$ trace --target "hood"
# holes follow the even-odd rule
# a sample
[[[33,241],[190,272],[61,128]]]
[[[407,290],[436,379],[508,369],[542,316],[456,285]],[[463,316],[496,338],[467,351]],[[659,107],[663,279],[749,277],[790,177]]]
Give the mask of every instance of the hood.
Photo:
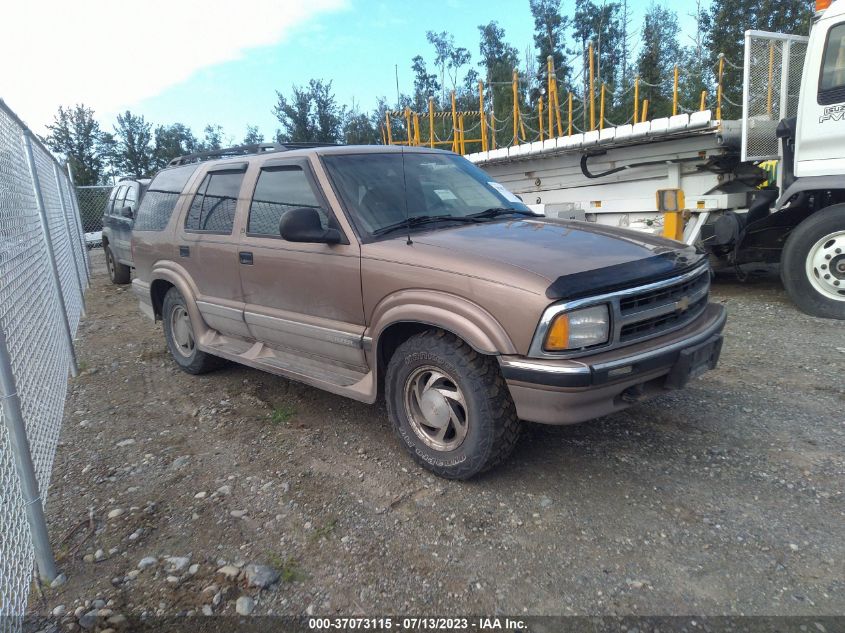
[[[464,225],[414,234],[411,239],[417,245],[430,247],[433,255],[441,255],[443,262],[461,260],[489,279],[497,278],[494,263],[542,277],[546,281],[545,294],[551,300],[571,299],[661,280],[681,273],[701,263],[706,256],[691,246],[644,233],[583,222],[542,218],[498,221]],[[466,267],[459,266],[452,269],[461,274]]]

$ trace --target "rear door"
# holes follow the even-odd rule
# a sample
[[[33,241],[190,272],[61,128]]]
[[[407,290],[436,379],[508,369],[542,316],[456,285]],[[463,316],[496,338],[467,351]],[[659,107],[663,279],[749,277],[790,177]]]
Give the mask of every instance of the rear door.
[[[244,304],[244,317],[252,336],[274,348],[294,351],[356,368],[366,368],[363,346],[364,319],[362,303],[360,269],[360,248],[356,240],[334,245],[288,242],[280,237],[279,222],[287,211],[301,206],[318,209],[324,226],[341,230],[315,178],[308,158],[269,159],[262,163],[256,178],[240,248],[240,267]]]
[[[125,191],[116,198],[110,221],[112,232],[113,253],[120,262],[132,266],[131,243],[131,231],[138,205],[139,184],[134,182],[127,185]],[[129,209],[133,217],[126,217],[123,209]]]
[[[241,193],[247,163],[226,163],[210,167],[200,181],[184,219],[175,260],[187,270],[197,289],[197,305],[206,323],[212,328],[225,335],[246,337],[250,335],[243,318],[243,300],[239,275],[238,246],[235,230],[235,221],[240,207],[246,204]]]

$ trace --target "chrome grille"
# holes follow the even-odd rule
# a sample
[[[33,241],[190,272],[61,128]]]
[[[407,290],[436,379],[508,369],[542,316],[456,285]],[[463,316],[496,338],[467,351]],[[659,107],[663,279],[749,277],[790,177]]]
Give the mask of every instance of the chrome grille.
[[[655,336],[684,325],[692,321],[705,309],[708,299],[710,281],[709,272],[705,267],[700,273],[689,279],[682,280],[675,284],[620,298],[619,311],[621,322],[618,339],[618,343],[627,343],[644,338]]]

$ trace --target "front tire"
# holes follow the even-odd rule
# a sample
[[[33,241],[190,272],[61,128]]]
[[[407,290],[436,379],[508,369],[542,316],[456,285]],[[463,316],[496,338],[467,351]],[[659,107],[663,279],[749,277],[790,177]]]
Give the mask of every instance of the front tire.
[[[225,360],[199,350],[196,344],[193,327],[187,307],[186,301],[176,287],[169,289],[164,298],[162,309],[162,318],[165,337],[169,349],[173,358],[182,370],[191,374],[202,374],[216,369],[225,364]]]
[[[108,245],[104,246],[106,262],[109,276],[112,283],[116,285],[124,285],[130,283],[130,267],[117,261],[112,251]]]
[[[813,316],[845,320],[845,205],[836,205],[812,214],[792,231],[784,247],[781,265],[781,278],[790,297],[802,311]]]
[[[388,413],[395,431],[403,445],[416,462],[439,476],[450,479],[468,479],[503,462],[511,453],[518,440],[520,425],[513,402],[495,359],[478,353],[454,335],[441,330],[429,330],[410,338],[399,346],[389,361],[385,382]]]

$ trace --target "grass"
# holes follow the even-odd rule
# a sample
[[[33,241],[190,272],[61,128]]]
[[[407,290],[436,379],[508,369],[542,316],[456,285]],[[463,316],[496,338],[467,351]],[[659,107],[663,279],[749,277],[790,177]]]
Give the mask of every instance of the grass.
[[[292,583],[304,579],[304,574],[299,568],[297,560],[292,557],[283,558],[275,552],[269,552],[268,559],[271,565],[279,570],[281,581],[285,583]]]
[[[283,404],[278,406],[272,411],[271,420],[274,424],[283,424],[288,422],[295,416],[297,412],[295,408],[288,404]]]
[[[332,519],[327,523],[320,527],[315,529],[311,536],[310,540],[314,542],[327,537],[333,532],[337,525],[337,519]]]

